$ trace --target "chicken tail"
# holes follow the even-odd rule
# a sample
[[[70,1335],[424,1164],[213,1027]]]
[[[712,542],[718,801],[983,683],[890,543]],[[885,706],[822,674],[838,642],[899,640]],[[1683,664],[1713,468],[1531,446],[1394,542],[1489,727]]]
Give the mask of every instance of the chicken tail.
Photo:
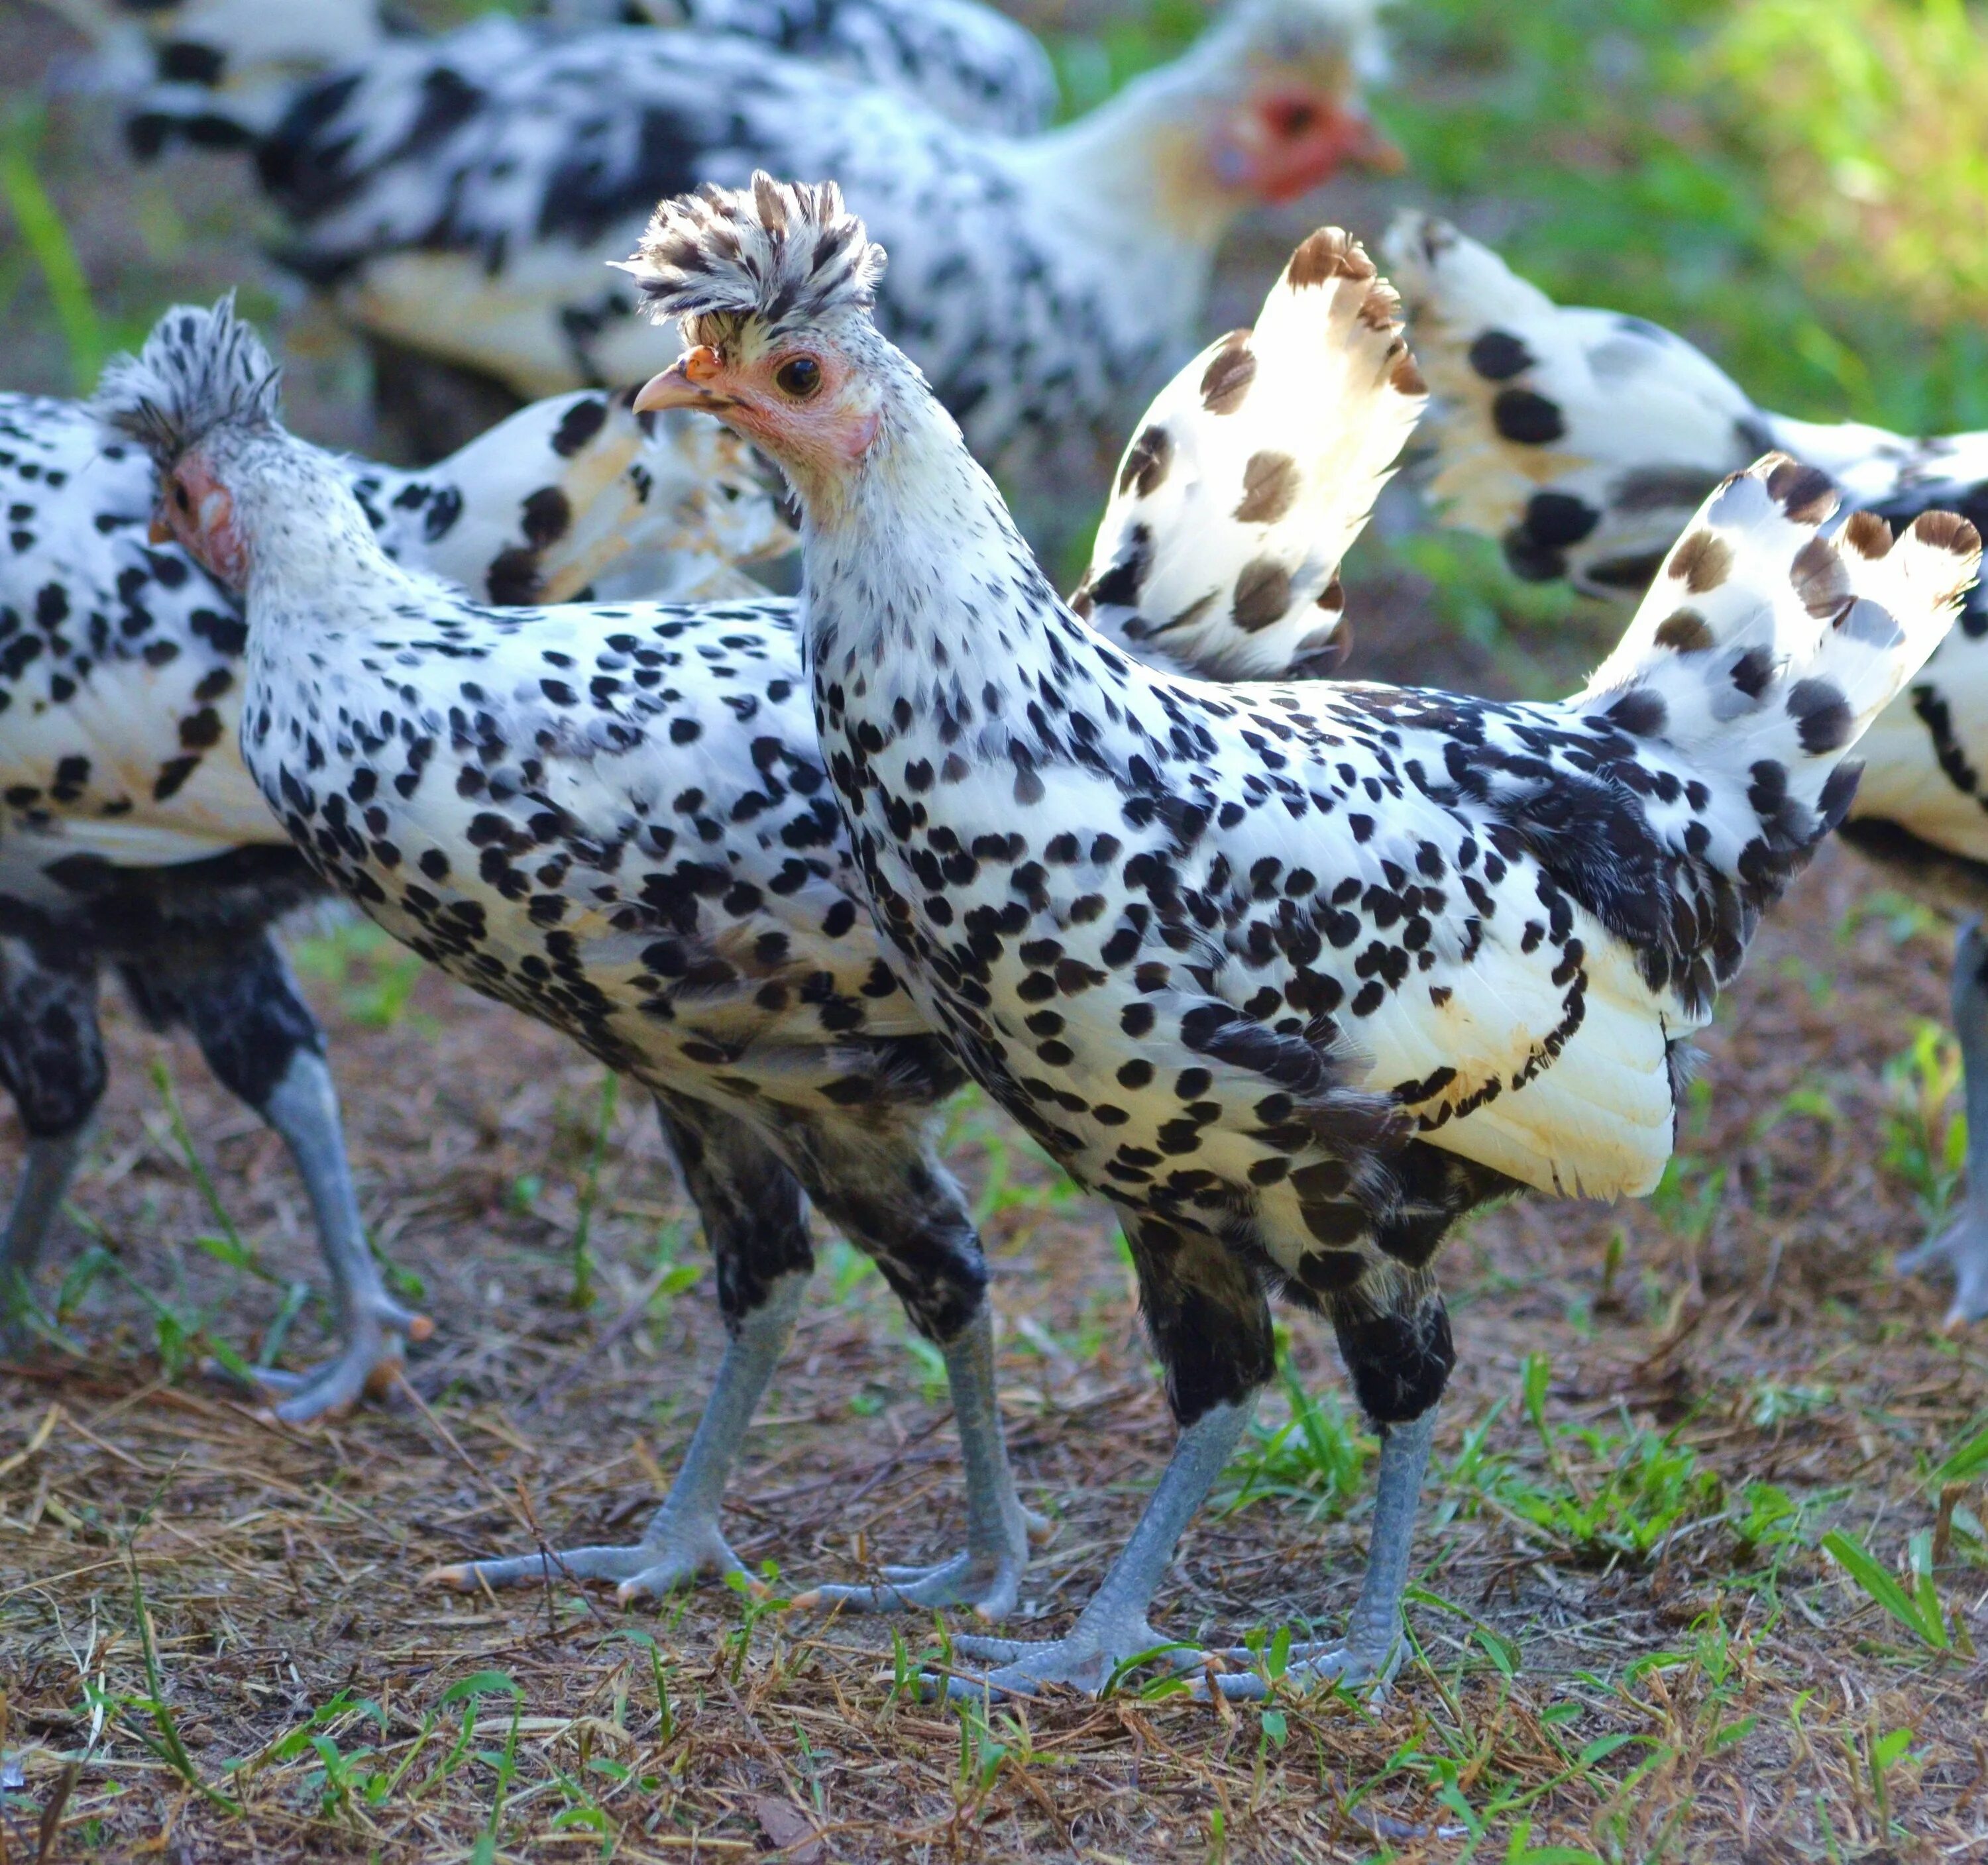
[[[404,473],[375,468],[354,486],[389,554],[420,560],[499,605],[715,596],[716,572],[793,549],[795,535],[747,444],[717,424],[682,411],[637,414],[631,391],[584,390],[531,404],[431,468]],[[761,586],[743,579],[734,586],[763,595]]]
[[[1273,679],[1324,674],[1338,664],[1347,642],[1338,571],[1345,550],[1364,525],[1424,407],[1424,386],[1402,332],[1399,301],[1357,241],[1335,228],[1315,231],[1296,251],[1266,300],[1255,329],[1232,333],[1192,360],[1157,397],[1122,459],[1088,570],[1072,605],[1139,659],[1214,680]]]
[[[1499,540],[1512,571],[1528,581],[1571,580],[1584,593],[1618,600],[1638,597],[1702,501],[1723,477],[1787,440],[1736,384],[1692,345],[1645,319],[1602,310],[1561,306],[1510,270],[1496,254],[1439,218],[1404,212],[1387,234],[1383,254],[1408,308],[1416,346],[1435,397],[1422,434],[1435,448],[1426,490],[1449,523]]]
[[[1898,532],[1875,512],[1854,512],[1831,536],[1821,531],[1838,506],[1834,485],[1823,471],[1771,454],[1728,479],[1706,502],[1672,551],[1619,645],[1571,706],[1590,726],[1666,744],[1696,777],[1683,800],[1693,813],[1682,838],[1687,854],[1709,856],[1762,904],[1777,894],[1819,839],[1841,821],[1854,795],[1858,767],[1848,756],[1858,739],[1915,673],[1948,630],[1980,566],[1981,539],[1971,522],[1948,511],[1927,511]]]

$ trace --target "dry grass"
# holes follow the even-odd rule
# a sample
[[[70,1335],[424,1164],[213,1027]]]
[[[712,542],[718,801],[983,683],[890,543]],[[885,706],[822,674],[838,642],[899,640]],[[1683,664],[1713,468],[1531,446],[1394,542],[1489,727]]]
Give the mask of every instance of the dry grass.
[[[1422,1656],[1378,1712],[1330,1697],[1232,1711],[1161,1696],[961,1712],[920,1702],[904,1681],[944,1647],[935,1624],[822,1622],[707,1590],[655,1616],[563,1587],[468,1601],[421,1586],[428,1566],[478,1551],[634,1535],[678,1457],[718,1344],[699,1259],[647,1123],[624,1108],[610,1128],[591,1235],[597,1305],[575,1310],[572,1245],[592,1155],[598,1077],[550,1038],[346,934],[318,997],[333,1032],[370,1222],[441,1324],[407,1400],[309,1434],[272,1427],[191,1369],[164,1377],[154,1308],[115,1275],[96,1280],[73,1306],[87,1363],[45,1355],[0,1384],[0,1674],[20,1792],[6,1797],[8,1856],[36,1857],[38,1820],[71,1782],[51,1857],[161,1848],[168,1858],[499,1856],[925,1857],[1434,1857],[1571,1846],[1606,1858],[1966,1855],[1988,1842],[1980,1785],[1983,1665],[1926,1646],[1819,1551],[1825,1531],[1846,1531],[1888,1569],[1945,1519],[1930,1586],[1957,1643],[1988,1631],[1977,1458],[1948,1485],[1936,1474],[1988,1409],[1979,1347],[1937,1333],[1938,1295],[1886,1275],[1888,1253],[1920,1235],[1900,1092],[1882,1073],[1940,1003],[1940,941],[1868,909],[1870,876],[1832,853],[1770,930],[1721,1024],[1676,1185],[1652,1207],[1518,1206],[1478,1222],[1449,1255],[1461,1350],[1421,1546]],[[1110,1228],[976,1110],[963,1116],[958,1158],[987,1196],[1008,1423],[1028,1494],[1059,1523],[1030,1586],[1030,1610],[1061,1623],[1129,1525],[1170,1438]],[[813,1306],[755,1433],[729,1518],[742,1552],[790,1583],[954,1545],[960,1480],[942,1395],[876,1277],[830,1243]],[[286,1163],[185,1052],[118,1025],[116,1088],[76,1201],[120,1264],[191,1334],[204,1326],[249,1354],[313,1253]],[[1318,1438],[1260,1441],[1227,1491],[1270,1490],[1197,1525],[1161,1604],[1169,1630],[1232,1636],[1345,1609],[1364,1546],[1363,1443],[1339,1407],[1327,1343],[1301,1325],[1290,1348]],[[150,1075],[162,1052],[231,1218],[275,1281],[228,1268],[194,1241],[215,1228]],[[664,1264],[676,1265],[634,1326],[597,1345]]]

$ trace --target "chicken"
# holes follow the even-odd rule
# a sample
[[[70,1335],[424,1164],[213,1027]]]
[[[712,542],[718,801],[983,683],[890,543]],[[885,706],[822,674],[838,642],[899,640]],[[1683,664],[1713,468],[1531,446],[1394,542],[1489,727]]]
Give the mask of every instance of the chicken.
[[[1004,137],[733,38],[611,29],[562,39],[506,18],[488,17],[439,41],[400,43],[307,90],[257,154],[264,188],[289,225],[282,257],[368,337],[493,377],[521,396],[643,378],[668,354],[657,333],[634,317],[637,295],[599,256],[628,249],[655,199],[708,177],[735,184],[759,164],[840,177],[900,255],[881,313],[989,463],[1025,488],[1046,544],[1060,538],[1075,508],[1067,488],[1096,481],[1128,417],[1193,346],[1218,239],[1242,208],[1298,194],[1351,160],[1381,157],[1356,90],[1378,56],[1368,0],[1237,0],[1190,53],[1071,125],[1023,140]]]
[[[1709,483],[1762,447],[1773,446],[1831,475],[1850,512],[1868,511],[1897,524],[1933,508],[1988,515],[1988,433],[1912,439],[1861,423],[1814,424],[1762,411],[1702,352],[1655,325],[1603,310],[1560,308],[1485,248],[1441,222],[1408,216],[1391,235],[1392,260],[1415,313],[1422,352],[1441,401],[1429,424],[1435,450],[1429,492],[1452,522],[1500,539],[1514,571],[1534,580],[1564,577],[1590,594],[1621,597],[1639,593]],[[1988,890],[1988,607],[1977,586],[1952,632],[1859,746],[1865,771],[1841,835],[1909,893],[1962,918],[1952,975],[1952,1011],[1967,1071],[1968,1187],[1950,1225],[1898,1261],[1909,1272],[1945,1267],[1956,1277],[1949,1325],[1988,1318],[1988,946],[1979,925]]]
[[[968,1550],[929,1572],[887,1569],[882,1586],[826,1590],[816,1596],[865,1607],[968,1603],[991,1617],[1011,1607],[1026,1553],[1025,1525],[1001,1446],[982,1256],[965,1204],[931,1148],[932,1110],[962,1078],[891,973],[860,897],[816,743],[792,602],[493,611],[390,563],[333,464],[276,426],[264,356],[227,312],[171,313],[137,362],[110,378],[106,412],[154,449],[174,488],[164,510],[201,559],[246,587],[251,645],[246,762],[314,867],[412,949],[472,986],[556,1027],[651,1092],[706,1230],[730,1342],[681,1472],[638,1544],[567,1551],[563,1570],[644,1596],[737,1564],[722,1536],[718,1505],[751,1414],[786,1341],[812,1261],[803,1192],[878,1262],[918,1329],[945,1351],[969,1478]],[[1421,404],[1391,363],[1398,333],[1360,317],[1366,293],[1326,289],[1300,268],[1270,295],[1255,354],[1277,390],[1235,407],[1236,340],[1212,347],[1161,399],[1125,455],[1090,586],[1099,620],[1145,652],[1271,668],[1320,654],[1337,625],[1336,563]],[[539,1582],[546,1569],[539,1554],[445,1570],[457,1585]],[[1202,536],[1215,583],[1199,576],[1174,534]]]
[[[803,509],[806,650],[822,746],[867,892],[908,993],[972,1076],[1081,1184],[1118,1207],[1181,1438],[1138,1529],[1068,1635],[1045,1645],[955,1641],[1000,1667],[972,1688],[1027,1694],[1054,1682],[1094,1690],[1163,1640],[1147,1616],[1178,1537],[1233,1448],[1273,1365],[1270,1291],[1330,1316],[1356,1395],[1382,1442],[1369,1569],[1344,1644],[1298,1654],[1299,1677],[1378,1686],[1397,1663],[1416,1499],[1454,1350],[1432,1260],[1451,1221],[1488,1198],[1524,1188],[1601,1198],[1651,1190],[1670,1154],[1682,1056],[1758,919],[1846,807],[1855,777],[1843,755],[1944,633],[1980,553],[1973,526],[1949,514],[1922,515],[1902,536],[1865,515],[1831,543],[1817,529],[1834,505],[1824,475],[1770,455],[1713,492],[1614,654],[1582,692],[1556,704],[1497,704],[1439,693],[1325,683],[1225,688],[1161,674],[1128,660],[1056,599],[957,427],[871,316],[884,257],[831,184],[786,186],[760,174],[746,191],[705,191],[659,206],[632,269],[658,315],[678,317],[686,350],[637,405],[708,408],[781,465]],[[1343,278],[1390,329],[1396,302],[1356,244],[1328,233],[1293,258],[1293,282]],[[1249,404],[1254,353],[1242,341],[1202,383],[1212,411]],[[1261,1694],[1266,1678],[1231,1672],[1210,1681],[1231,1694]],[[1398,339],[1385,367],[1419,387]]]
[[[144,0],[45,0],[97,46],[100,81],[131,99],[127,133],[137,151],[150,157],[177,137],[208,147],[238,146],[269,133],[282,118],[301,84],[330,67],[364,59],[404,32],[388,27],[377,0],[178,0],[165,7]],[[958,123],[1006,134],[1029,135],[1047,124],[1057,103],[1055,76],[1043,47],[1027,30],[978,0],[553,0],[546,9],[554,25],[565,29],[639,23],[740,38],[840,72],[863,83],[916,96]]]
[[[0,395],[0,494],[8,546],[0,566],[0,1072],[29,1135],[26,1165],[0,1238],[0,1321],[20,1334],[39,1257],[106,1081],[95,1005],[100,970],[113,965],[149,1022],[188,1027],[217,1076],[283,1137],[306,1182],[332,1279],[341,1353],[309,1378],[266,1376],[294,1419],[348,1403],[398,1363],[403,1338],[427,1326],[387,1296],[360,1224],[321,1036],[269,930],[276,919],[322,890],[242,768],[236,748],[245,632],[239,604],[174,545],[147,541],[155,478],[148,458],[104,427],[85,404]],[[621,398],[584,391],[524,411],[463,454],[423,475],[341,461],[336,468],[387,552],[468,583],[495,602],[563,594],[627,577],[688,591],[730,585],[729,560],[785,545],[786,525],[733,438],[699,417],[636,416]]]

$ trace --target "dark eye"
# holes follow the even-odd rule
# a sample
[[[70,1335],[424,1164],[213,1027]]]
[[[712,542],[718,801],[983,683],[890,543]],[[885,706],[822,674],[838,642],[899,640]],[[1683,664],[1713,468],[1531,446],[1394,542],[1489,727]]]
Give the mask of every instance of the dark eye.
[[[820,364],[813,356],[796,356],[783,363],[776,373],[774,379],[778,387],[786,394],[796,400],[806,400],[816,393],[821,385],[822,373]]]

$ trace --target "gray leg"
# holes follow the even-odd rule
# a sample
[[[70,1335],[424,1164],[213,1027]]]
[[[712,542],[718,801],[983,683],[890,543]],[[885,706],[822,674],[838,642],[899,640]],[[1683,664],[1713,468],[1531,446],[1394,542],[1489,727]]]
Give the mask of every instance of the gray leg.
[[[724,1539],[718,1523],[721,1499],[757,1405],[790,1338],[808,1279],[806,1272],[790,1272],[773,1280],[765,1300],[740,1320],[728,1344],[713,1389],[676,1480],[637,1545],[586,1546],[559,1553],[482,1560],[437,1568],[429,1578],[459,1590],[540,1583],[549,1578],[617,1580],[620,1600],[663,1595],[707,1574],[742,1571],[742,1565]]]
[[[1963,1059],[1965,1103],[1967,1117],[1967,1178],[1954,1219],[1939,1236],[1901,1256],[1897,1265],[1902,1273],[1921,1273],[1939,1266],[1952,1270],[1956,1292],[1945,1322],[1949,1328],[1988,1317],[1988,944],[1976,920],[1963,926],[1956,943],[1951,988],[1952,1014]]]
[[[994,1661],[1001,1665],[982,1680],[951,1679],[947,1688],[957,1696],[1033,1694],[1046,1684],[1064,1684],[1093,1694],[1100,1691],[1115,1672],[1138,1654],[1170,1642],[1151,1627],[1147,1617],[1151,1600],[1169,1565],[1181,1536],[1232,1454],[1254,1408],[1254,1396],[1245,1402],[1215,1404],[1182,1432],[1172,1458],[1131,1537],[1070,1633],[1063,1639],[1040,1644],[969,1637],[955,1640],[955,1649],[966,1656]],[[1199,1653],[1181,1653],[1168,1659],[1181,1669],[1202,1661]]]
[[[395,1302],[388,1294],[366,1238],[346,1151],[335,1084],[326,1060],[315,1049],[299,1047],[259,1110],[292,1154],[311,1203],[333,1288],[341,1350],[333,1360],[306,1375],[289,1375],[264,1369],[257,1377],[273,1394],[286,1394],[276,1411],[286,1420],[304,1421],[348,1407],[367,1393],[377,1396],[392,1384],[403,1363],[406,1340],[427,1339],[433,1324]]]
[[[15,936],[0,938],[0,1082],[13,1096],[28,1140],[22,1176],[0,1235],[0,1341],[12,1346],[26,1340],[34,1277],[43,1249],[79,1158],[90,1120],[106,1086],[106,1071],[96,1012],[98,957],[79,929],[57,929],[41,941]]]
[[[32,1283],[43,1245],[73,1177],[83,1149],[86,1128],[59,1137],[29,1138],[21,1178],[0,1236],[0,1344],[10,1347],[25,1341],[31,1331],[25,1323],[32,1302]]]
[[[1342,1644],[1294,1646],[1286,1675],[1299,1684],[1330,1683],[1382,1691],[1391,1680],[1403,1655],[1401,1603],[1410,1570],[1415,1517],[1437,1417],[1434,1407],[1410,1422],[1384,1426],[1367,1573]],[[1215,1677],[1213,1685],[1230,1698],[1260,1698],[1268,1693],[1268,1680],[1259,1671]],[[1244,1647],[1223,1654],[1232,1662],[1254,1665],[1256,1658]]]
[[[822,1585],[793,1600],[798,1607],[836,1607],[857,1611],[887,1611],[969,1605],[986,1620],[1005,1617],[1014,1609],[1033,1533],[1044,1525],[1023,1508],[1015,1488],[996,1399],[991,1309],[984,1302],[971,1323],[945,1347],[945,1356],[966,1479],[968,1527],[966,1550],[947,1561],[929,1567],[885,1566],[882,1586]]]

